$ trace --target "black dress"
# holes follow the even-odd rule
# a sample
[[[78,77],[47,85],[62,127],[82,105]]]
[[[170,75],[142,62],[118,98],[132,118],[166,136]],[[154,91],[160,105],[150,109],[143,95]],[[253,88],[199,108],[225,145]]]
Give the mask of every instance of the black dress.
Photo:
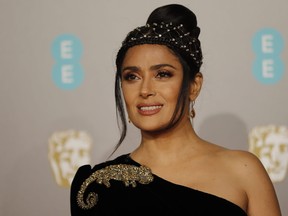
[[[208,193],[203,192],[183,186],[172,183],[157,176],[151,173],[149,169],[132,160],[128,155],[122,155],[115,159],[107,162],[96,165],[93,169],[88,165],[80,167],[75,176],[71,188],[71,216],[117,216],[148,215],[179,216],[183,215],[200,216],[212,215],[219,216],[247,216],[244,210],[238,206],[224,199]]]

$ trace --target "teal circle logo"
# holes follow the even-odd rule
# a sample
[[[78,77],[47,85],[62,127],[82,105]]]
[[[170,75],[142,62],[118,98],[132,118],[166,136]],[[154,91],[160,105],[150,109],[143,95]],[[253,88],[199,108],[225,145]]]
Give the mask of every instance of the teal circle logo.
[[[82,56],[83,51],[83,47],[81,42],[79,38],[74,35],[68,34],[64,34],[55,38],[52,44],[52,55],[55,61],[55,63],[52,69],[52,78],[56,86],[62,89],[67,90],[71,90],[76,88],[81,85],[83,81],[84,75],[83,69],[80,63],[80,60]]]
[[[61,63],[57,63],[53,66],[52,73],[52,77],[55,84],[60,88],[66,90],[72,90],[80,86],[83,81],[84,75],[82,67],[79,63],[73,63],[65,64]]]
[[[270,28],[265,28],[258,31],[254,36],[252,40],[252,47],[256,57],[253,63],[252,72],[254,76],[260,83],[265,84],[274,84],[278,82],[282,79],[284,72],[284,64],[281,58],[281,54],[284,48],[284,43],[283,39],[281,35],[277,30]]]

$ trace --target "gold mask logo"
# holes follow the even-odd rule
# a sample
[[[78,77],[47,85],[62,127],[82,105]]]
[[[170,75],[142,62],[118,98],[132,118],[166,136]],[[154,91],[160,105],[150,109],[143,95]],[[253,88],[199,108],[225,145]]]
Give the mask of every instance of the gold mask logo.
[[[287,171],[288,163],[288,129],[284,126],[280,126],[270,125],[268,126],[256,127],[252,129],[249,135],[249,151],[255,154],[261,161],[268,173],[273,183],[274,182],[279,182],[284,180]]]
[[[92,144],[90,136],[86,132],[82,131],[67,130],[67,131],[56,132],[50,137],[49,142],[49,151],[48,155],[51,167],[56,181],[59,186],[70,187],[71,183],[76,172],[81,165],[90,164],[91,146]]]

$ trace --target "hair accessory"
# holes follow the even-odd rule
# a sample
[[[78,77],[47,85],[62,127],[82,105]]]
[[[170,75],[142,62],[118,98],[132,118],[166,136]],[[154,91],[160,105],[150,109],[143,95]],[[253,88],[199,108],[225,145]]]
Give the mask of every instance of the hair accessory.
[[[176,26],[171,23],[163,23],[158,24],[158,23],[147,24],[144,26],[138,27],[129,33],[124,41],[123,40],[122,46],[119,52],[122,50],[126,50],[131,47],[136,45],[145,44],[162,44],[167,46],[178,51],[182,54],[191,59],[196,66],[200,68],[202,64],[202,54],[200,42],[197,38],[190,34],[190,32],[185,32],[182,24]]]

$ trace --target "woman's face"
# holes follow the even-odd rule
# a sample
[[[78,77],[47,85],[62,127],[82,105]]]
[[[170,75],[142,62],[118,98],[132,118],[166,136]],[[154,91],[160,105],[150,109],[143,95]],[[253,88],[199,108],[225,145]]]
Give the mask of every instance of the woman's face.
[[[164,45],[145,44],[135,46],[129,49],[127,52],[122,65],[122,73],[121,77],[122,81],[122,89],[129,118],[135,126],[144,131],[156,131],[166,127],[169,123],[174,112],[183,78],[183,71],[182,66],[177,57]]]

